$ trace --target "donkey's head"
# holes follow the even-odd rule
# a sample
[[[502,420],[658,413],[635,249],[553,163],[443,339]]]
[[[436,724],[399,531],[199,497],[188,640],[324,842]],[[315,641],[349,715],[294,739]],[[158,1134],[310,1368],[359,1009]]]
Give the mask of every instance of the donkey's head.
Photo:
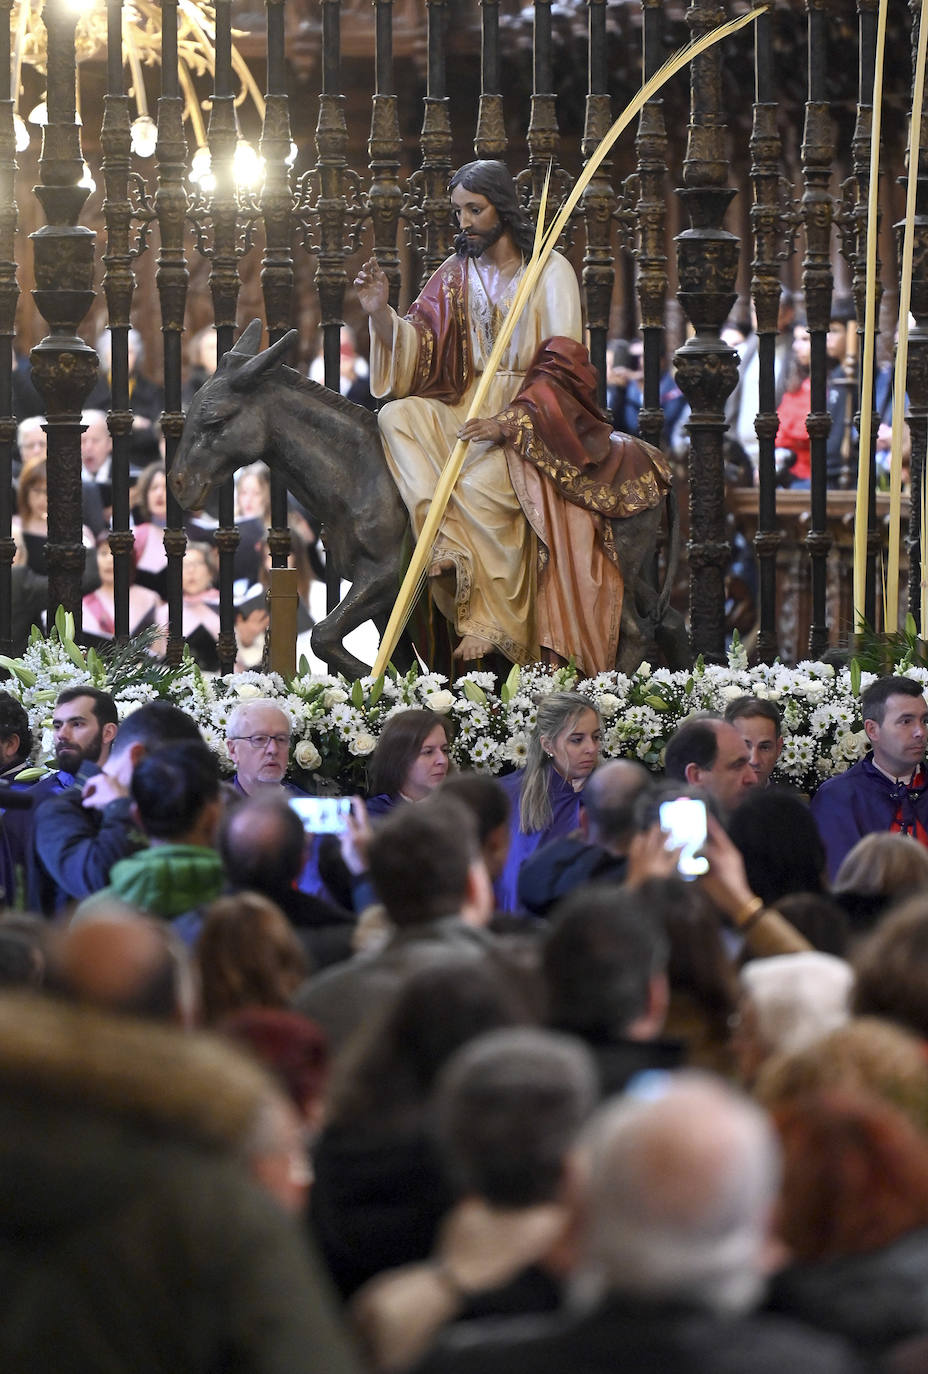
[[[200,509],[211,489],[237,468],[265,457],[269,442],[268,407],[261,401],[264,383],[297,340],[297,330],[291,330],[272,346],[259,352],[262,328],[257,318],[248,325],[231,350],[224,355],[215,372],[196,393],[187,412],[184,428],[169,478],[174,495],[185,509]]]

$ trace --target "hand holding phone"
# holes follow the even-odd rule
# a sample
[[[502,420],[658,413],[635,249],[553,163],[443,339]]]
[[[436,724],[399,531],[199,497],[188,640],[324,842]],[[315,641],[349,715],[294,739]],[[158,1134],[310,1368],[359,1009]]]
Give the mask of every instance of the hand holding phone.
[[[680,850],[677,866],[677,870],[681,877],[691,880],[708,872],[709,865],[708,860],[701,852],[707,838],[706,806],[704,801],[689,797],[681,797],[674,800],[663,802],[659,809],[660,827],[667,836],[667,848]]]
[[[329,834],[342,835],[347,825],[347,819],[351,812],[351,797],[314,797],[294,796],[289,799],[289,805],[299,816],[307,833],[314,834]]]

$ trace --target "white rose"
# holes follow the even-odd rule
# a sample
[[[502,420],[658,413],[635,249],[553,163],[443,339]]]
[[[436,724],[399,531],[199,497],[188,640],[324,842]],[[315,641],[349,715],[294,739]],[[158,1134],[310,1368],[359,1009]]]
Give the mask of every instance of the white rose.
[[[340,687],[334,687],[326,690],[323,695],[323,703],[326,709],[330,709],[334,705],[347,702],[348,698],[348,694]]]
[[[362,731],[357,734],[352,741],[349,742],[349,752],[356,756],[365,756],[370,754],[374,749],[376,745],[376,741],[374,737],[366,732]]]
[[[744,694],[743,688],[735,684],[727,684],[720,689],[720,695],[723,700],[727,702],[733,701]]]
[[[296,746],[294,752],[294,758],[299,767],[309,771],[314,770],[320,766],[322,762],[321,756],[313,741],[304,738]]]
[[[253,683],[245,683],[238,684],[236,690],[237,696],[241,699],[258,698],[261,694],[260,689]]]
[[[601,693],[599,700],[599,706],[602,713],[606,715],[612,715],[619,709],[620,701],[618,697],[610,693]]]
[[[440,690],[427,693],[425,697],[425,703],[428,708],[437,713],[444,713],[448,711],[454,703],[454,694],[449,690]]]

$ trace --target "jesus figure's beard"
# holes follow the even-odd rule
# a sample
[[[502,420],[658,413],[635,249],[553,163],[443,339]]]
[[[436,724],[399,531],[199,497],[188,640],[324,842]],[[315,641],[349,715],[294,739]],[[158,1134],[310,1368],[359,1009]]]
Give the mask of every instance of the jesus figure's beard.
[[[461,232],[455,237],[454,246],[456,254],[460,257],[478,258],[490,247],[500,239],[505,231],[505,226],[501,220],[496,223],[493,229],[480,234]]]

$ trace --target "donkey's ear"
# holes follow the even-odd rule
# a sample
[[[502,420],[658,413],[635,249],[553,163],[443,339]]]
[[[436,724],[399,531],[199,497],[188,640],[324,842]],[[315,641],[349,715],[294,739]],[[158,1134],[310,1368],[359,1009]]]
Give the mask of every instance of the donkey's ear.
[[[260,319],[254,318],[242,332],[238,339],[229,351],[246,358],[252,358],[257,354],[260,347],[262,335],[262,324]]]
[[[242,363],[230,379],[230,385],[236,390],[248,390],[281,361],[296,343],[299,337],[298,330],[292,329],[273,345]],[[258,337],[260,337],[260,322],[255,320],[254,325],[258,325]],[[246,335],[254,326],[249,325]]]

